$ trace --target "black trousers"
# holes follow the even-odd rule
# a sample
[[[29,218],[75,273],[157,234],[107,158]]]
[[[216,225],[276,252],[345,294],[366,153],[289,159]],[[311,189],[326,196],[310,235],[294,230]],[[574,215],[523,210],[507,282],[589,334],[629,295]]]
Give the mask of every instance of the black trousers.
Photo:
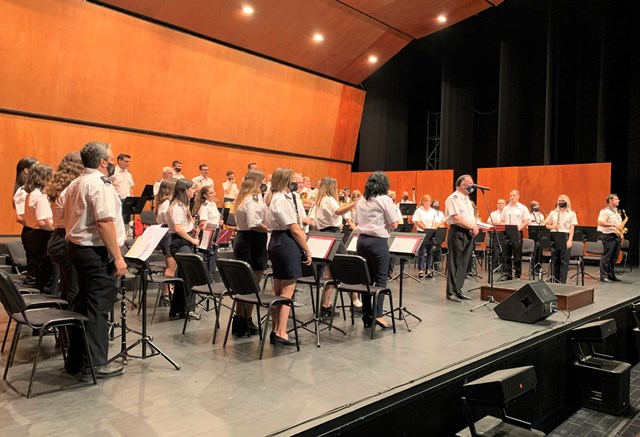
[[[568,274],[569,264],[571,249],[566,247],[564,247],[559,249],[555,248],[552,250],[551,257],[551,264],[553,271],[553,276],[556,281],[562,283],[566,283]],[[566,234],[568,238],[569,234]]]
[[[620,238],[615,234],[602,234],[603,253],[600,262],[600,278],[601,280],[606,278],[611,280],[616,279],[615,272],[615,264],[620,250],[621,242]]]
[[[503,246],[503,256],[504,270],[508,279],[512,279],[512,273],[515,278],[521,278],[522,258],[522,244],[523,234],[520,230],[519,235],[519,241],[510,241]]]
[[[109,330],[108,321],[109,314],[113,309],[117,293],[114,273],[115,269],[113,261],[106,247],[102,246],[97,247],[81,246],[69,242],[69,256],[78,274],[78,293],[72,304],[71,309],[88,317],[86,328],[89,346],[94,366],[105,365],[108,360]],[[82,357],[84,350],[84,343],[79,329],[71,329],[70,334],[70,341],[68,357],[66,368],[71,373],[77,373],[83,364]]]
[[[40,229],[33,229],[26,235],[26,241],[25,250],[35,267],[35,287],[41,291],[50,294],[56,294],[58,281],[57,268],[54,268],[51,258],[47,253],[47,247],[52,231]]]
[[[189,290],[185,290],[182,284],[175,284],[173,296],[171,302],[170,315],[178,315],[188,311],[187,304],[187,300],[191,301],[192,297]],[[172,234],[172,238],[170,246],[170,252],[173,257],[177,253],[194,253],[193,244],[184,239],[176,234]],[[177,277],[182,277],[180,273],[180,269],[178,268],[175,275]],[[185,300],[185,293],[189,294]]]
[[[68,247],[68,243],[65,238],[65,228],[54,230],[48,242],[47,250],[53,262],[58,267],[60,280],[60,297],[71,304],[78,293],[78,280],[77,273],[69,255]]]
[[[462,295],[462,288],[464,284],[473,249],[473,238],[469,230],[453,224],[449,229],[447,243],[448,250],[447,273],[447,285],[446,292],[448,296],[458,296]]]
[[[387,238],[375,237],[364,234],[360,234],[357,243],[357,254],[363,257],[367,261],[370,277],[376,286],[387,287],[389,263],[390,258],[388,242]],[[372,305],[373,297],[362,295],[363,309],[363,315],[372,317],[373,313]],[[375,309],[375,317],[382,317],[383,313],[384,298],[384,294],[379,294]]]
[[[27,250],[27,242],[29,234],[34,230],[30,227],[24,225],[21,232],[21,241],[25,249],[27,261],[27,270],[26,274],[27,278],[31,281],[35,281],[35,270],[36,270],[34,261],[31,258],[30,254]]]

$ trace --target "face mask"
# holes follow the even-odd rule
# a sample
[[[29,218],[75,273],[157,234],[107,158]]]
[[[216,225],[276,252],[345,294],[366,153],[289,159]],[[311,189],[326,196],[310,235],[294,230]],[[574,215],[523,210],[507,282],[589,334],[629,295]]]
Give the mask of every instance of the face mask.
[[[177,173],[180,173],[181,172],[181,168],[176,168],[173,170]]]
[[[402,197],[403,201],[407,201],[408,200],[408,196],[404,196]]]
[[[298,189],[298,183],[296,181],[292,181],[289,185],[289,188],[291,192],[296,192]]]
[[[439,205],[432,205],[432,208],[435,210],[439,210]]]
[[[112,163],[108,163],[107,168],[108,177],[110,177],[114,175],[115,173],[115,165]]]
[[[339,196],[339,202],[344,202],[345,200],[345,196]]]
[[[565,208],[567,207],[567,203],[565,202],[558,202],[558,207],[561,208]]]
[[[532,209],[533,212],[538,212],[539,210],[539,206],[534,206]]]
[[[475,188],[472,186],[469,186],[465,187],[465,188],[468,194],[472,194],[474,192]]]
[[[266,193],[268,187],[267,184],[263,183],[260,184],[260,189],[263,194]]]

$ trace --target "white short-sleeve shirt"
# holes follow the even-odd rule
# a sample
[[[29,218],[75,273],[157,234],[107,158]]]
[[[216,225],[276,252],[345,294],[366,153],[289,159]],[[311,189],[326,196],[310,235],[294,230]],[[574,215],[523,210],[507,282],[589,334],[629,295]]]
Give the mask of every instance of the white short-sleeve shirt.
[[[157,208],[156,223],[160,225],[164,225],[167,224],[167,213],[169,208],[170,202],[170,201],[171,200],[167,199],[161,203]]]
[[[460,191],[456,190],[445,200],[445,217],[448,224],[452,225],[456,224],[453,218],[454,215],[458,215],[469,223],[476,225],[476,219],[472,202],[467,195],[462,194]]]
[[[376,237],[387,238],[390,236],[391,224],[400,220],[401,216],[398,214],[396,206],[391,198],[386,195],[380,195],[369,199],[361,198],[356,205],[356,213],[358,221],[358,228],[361,233]]]
[[[241,205],[237,205],[235,213],[236,225],[237,230],[242,231],[246,231],[259,226],[264,223],[265,217],[267,210],[266,205],[264,204],[260,195],[255,194],[244,199]]]
[[[320,204],[316,206],[315,219],[315,227],[319,230],[330,227],[339,227],[342,223],[342,217],[334,212],[340,207],[340,206],[336,199],[330,196],[324,196],[321,201]]]
[[[216,228],[219,226],[220,214],[215,203],[211,202],[205,201],[200,208],[198,212],[199,220],[202,221],[206,221],[206,227]]]
[[[553,225],[560,224],[559,232],[569,233],[572,226],[578,225],[577,217],[575,212],[571,210],[560,211],[556,209],[550,212],[547,220]],[[552,232],[556,231],[555,228]]]
[[[24,215],[25,209],[25,202],[27,194],[23,187],[19,187],[14,194],[13,200],[17,215]]]
[[[292,197],[290,193],[277,192],[273,194],[266,216],[266,223],[269,231],[288,230],[288,226],[298,222]]]
[[[39,229],[38,221],[52,219],[53,216],[50,204],[45,194],[39,189],[34,189],[32,192],[27,194],[25,205],[24,217],[26,225],[34,229]]]
[[[432,208],[426,209],[422,206],[417,209],[413,215],[413,221],[416,225],[417,231],[423,231],[426,229],[435,229],[444,221],[442,212]],[[427,227],[425,228],[418,225],[418,221],[424,223]]]
[[[65,187],[62,191],[52,203],[51,201],[51,207],[53,215],[53,226],[57,229],[64,228],[64,206],[68,187]]]
[[[612,234],[616,232],[615,225],[621,224],[622,220],[619,213],[608,206],[601,210],[598,217],[598,222],[605,222],[610,224],[612,226],[598,226],[596,230],[605,234]]]
[[[178,202],[173,202],[175,203],[170,204],[166,215],[166,221],[169,228],[169,233],[173,235],[176,231],[176,225],[180,225],[184,227],[184,228],[187,233],[192,231],[194,226],[193,222],[190,218],[186,207],[182,203]]]
[[[502,212],[502,219],[505,225],[521,225],[525,221],[531,219],[530,214],[528,208],[524,205],[519,202],[514,205],[510,204],[510,203],[505,206]]]

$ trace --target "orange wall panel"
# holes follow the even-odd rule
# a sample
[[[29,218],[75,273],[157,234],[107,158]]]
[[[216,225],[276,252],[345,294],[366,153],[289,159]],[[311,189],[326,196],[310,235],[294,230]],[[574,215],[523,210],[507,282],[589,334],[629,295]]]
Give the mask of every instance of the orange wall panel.
[[[352,161],[364,102],[364,91],[237,50],[147,22],[86,2],[62,0],[3,0],[0,25],[0,107],[6,109],[54,116],[256,147],[267,151],[276,150],[347,161]]]
[[[564,194],[568,195],[577,214],[579,224],[587,226],[596,226],[598,213],[605,205],[605,198],[610,191],[611,169],[611,163],[592,164],[493,168],[478,169],[478,179],[477,183],[492,188],[486,194],[489,205],[491,211],[495,210],[497,199],[502,198],[508,201],[511,189],[519,189],[521,196],[520,201],[528,207],[531,200],[536,200],[540,203],[541,211],[547,216],[549,212],[555,208],[555,204],[559,195]],[[485,208],[481,208],[481,215],[485,220],[487,216]]]
[[[152,184],[161,178],[161,167],[170,166],[174,159],[182,160],[184,176],[191,178],[199,174],[198,165],[203,162],[209,164],[210,174],[219,196],[221,195],[221,183],[226,179],[225,174],[229,168],[236,172],[236,181],[242,178],[249,162],[257,162],[260,168],[269,173],[279,166],[289,167],[299,172],[316,177],[330,175],[346,183],[350,177],[350,165],[314,159],[275,155],[264,152],[254,152],[215,145],[202,144],[159,137],[23,117],[6,115],[0,115],[0,152],[3,158],[0,162],[0,171],[5,175],[5,182],[0,185],[0,199],[4,199],[5,208],[0,209],[0,234],[19,234],[20,228],[14,220],[14,212],[10,205],[16,162],[24,156],[33,156],[55,168],[63,156],[70,151],[79,150],[87,141],[96,140],[111,143],[114,154],[127,153],[132,157],[131,171],[135,181],[134,194],[140,195],[145,184]]]

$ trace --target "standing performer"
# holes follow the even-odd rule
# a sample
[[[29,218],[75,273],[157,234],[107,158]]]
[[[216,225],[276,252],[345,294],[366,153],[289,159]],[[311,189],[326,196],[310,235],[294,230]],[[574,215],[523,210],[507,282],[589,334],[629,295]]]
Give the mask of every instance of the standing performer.
[[[416,232],[423,233],[428,229],[435,229],[441,227],[445,222],[443,213],[433,208],[431,196],[424,194],[420,200],[421,207],[417,209],[413,216],[413,221],[416,226]],[[418,261],[419,277],[421,278],[425,277],[429,278],[433,277],[432,267],[435,245],[429,240],[425,239],[419,251]]]
[[[470,300],[471,298],[461,293],[474,246],[473,239],[479,232],[472,203],[468,196],[473,190],[473,179],[467,174],[459,177],[456,182],[456,190],[445,201],[445,217],[450,226],[448,234],[447,245],[449,251],[447,267],[447,286],[446,291],[448,300],[459,302],[463,299]]]
[[[522,260],[522,251],[523,229],[528,226],[530,219],[528,208],[519,202],[520,196],[520,192],[515,189],[510,192],[510,202],[505,207],[502,212],[502,220],[505,225],[517,225],[518,237],[516,241],[510,241],[506,242],[503,248],[504,262],[504,269],[506,273],[506,280],[511,280],[515,276],[518,280],[521,276]]]
[[[359,234],[356,251],[358,255],[366,259],[371,279],[377,287],[387,287],[390,258],[388,242],[390,232],[396,229],[401,218],[393,201],[387,194],[389,190],[390,183],[385,173],[381,172],[373,172],[366,181],[364,196],[358,200],[356,206]],[[380,294],[377,302],[372,304],[373,296],[363,296],[363,314],[362,319],[365,328],[371,327],[374,322],[383,328],[390,328],[383,316],[384,294]]]
[[[571,208],[571,203],[569,197],[562,193],[557,200],[557,208],[550,212],[545,222],[545,227],[553,232],[566,233],[566,248],[554,248],[552,252],[551,262],[555,280],[561,283],[566,283],[567,279],[571,249],[573,242],[574,229],[578,223],[576,214]]]
[[[38,161],[34,158],[30,157],[26,157],[19,160],[16,167],[16,175],[13,192],[13,204],[16,215],[16,221],[22,226],[21,241],[25,248],[27,244],[28,234],[33,230],[25,224],[24,216],[25,208],[25,201],[27,194],[23,187],[27,179],[30,169]],[[27,253],[27,270],[26,274],[25,285],[35,285],[35,264]]]
[[[292,298],[294,293],[297,279],[302,276],[301,262],[308,265],[312,262],[311,253],[306,241],[306,237],[299,225],[290,188],[295,176],[291,169],[279,168],[273,172],[272,183],[272,193],[266,218],[267,226],[271,233],[268,249],[269,257],[272,263],[274,283],[273,291],[275,295]],[[272,316],[273,330],[270,334],[270,344],[290,346],[296,345],[296,341],[289,338],[287,331],[287,323],[290,311],[288,306],[283,305],[272,308]]]
[[[597,230],[602,233],[602,242],[604,250],[600,262],[600,282],[608,282],[619,281],[615,274],[615,263],[619,253],[621,244],[621,237],[623,228],[621,216],[618,210],[619,200],[617,194],[609,194],[606,199],[607,206],[600,211],[598,218],[598,225]]]
[[[530,203],[531,212],[530,216],[531,216],[530,220],[529,225],[541,226],[545,226],[545,218],[544,214],[540,212],[539,202],[533,199]]]
[[[108,315],[113,308],[117,292],[114,278],[123,276],[127,268],[120,249],[126,239],[120,200],[115,189],[108,178],[110,170],[114,168],[113,155],[109,144],[98,142],[89,142],[80,151],[82,161],[85,168],[84,173],[68,185],[64,210],[64,218],[66,237],[69,242],[69,254],[78,274],[78,294],[70,309],[87,316],[86,330],[96,377],[103,378],[120,375],[124,372],[123,365],[116,363],[107,364],[109,338]],[[83,375],[89,375],[91,370],[86,367],[87,361],[83,362],[84,340],[77,328],[70,331],[70,344],[65,368],[68,373],[75,374],[81,371]]]
[[[216,193],[213,187],[208,185],[201,188],[197,197],[195,208],[198,212],[198,229],[203,230],[206,228],[210,229],[215,237],[217,228],[223,225],[220,214],[215,202],[216,197]],[[213,281],[218,252],[217,247],[214,241],[211,246],[206,258],[206,264]]]

